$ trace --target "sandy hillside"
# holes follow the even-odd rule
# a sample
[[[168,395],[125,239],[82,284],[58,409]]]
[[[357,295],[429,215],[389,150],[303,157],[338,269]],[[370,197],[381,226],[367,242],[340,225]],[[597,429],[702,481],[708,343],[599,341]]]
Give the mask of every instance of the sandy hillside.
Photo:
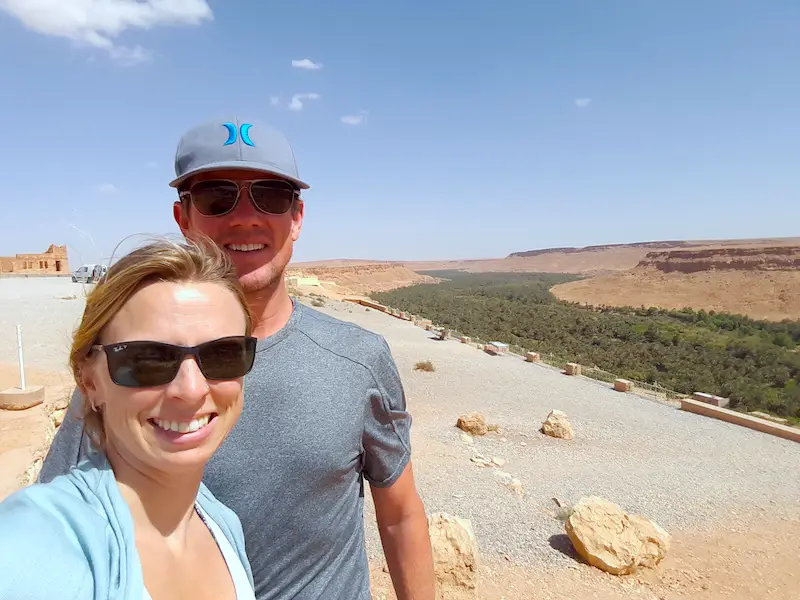
[[[649,252],[669,250],[743,247],[756,248],[800,245],[800,238],[781,238],[777,239],[702,240],[688,241],[659,241],[639,243],[596,246],[577,248],[556,248],[516,252],[504,258],[446,261],[403,262],[405,266],[415,271],[442,270],[454,269],[472,272],[540,272],[597,275],[628,270],[637,266]]]
[[[800,319],[800,238],[664,241],[576,248],[556,248],[516,252],[504,258],[446,261],[394,262],[342,259],[293,264],[293,268],[316,275],[323,281],[323,294],[336,299],[433,281],[422,278],[428,270],[461,270],[469,272],[543,272],[580,274],[591,278],[556,286],[553,291],[558,298],[590,305],[640,305],[679,309],[687,307],[744,314],[761,320]]]
[[[322,289],[318,290],[321,294],[338,299],[345,296],[365,296],[372,292],[388,291],[396,288],[425,283],[437,283],[437,279],[426,275],[417,273],[401,265],[392,263],[378,263],[336,264],[340,261],[335,261],[334,266],[316,263],[301,263],[293,264],[286,276],[298,275],[309,277],[317,277]],[[312,287],[305,286],[303,291],[308,292],[313,291]]]
[[[591,305],[632,306],[653,306],[672,309],[687,307],[746,315],[752,318],[778,321],[784,319],[800,319],[800,245],[792,246],[720,248],[670,251],[648,253],[634,269],[626,272],[596,277],[558,285],[551,290],[560,299]]]

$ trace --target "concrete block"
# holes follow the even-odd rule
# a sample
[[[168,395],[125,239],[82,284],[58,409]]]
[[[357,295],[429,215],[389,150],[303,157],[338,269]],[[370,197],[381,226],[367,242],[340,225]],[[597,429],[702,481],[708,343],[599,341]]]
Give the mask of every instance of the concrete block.
[[[497,355],[504,354],[508,354],[508,344],[502,342],[494,341],[490,341],[485,347],[485,351]]]
[[[702,401],[687,398],[680,400],[682,410],[717,419],[794,441],[800,443],[800,429],[758,418],[744,413],[740,413],[729,409],[714,406]]]
[[[471,342],[471,338],[467,336],[462,336],[460,339],[461,343],[468,344],[472,343]]]
[[[45,398],[45,391],[43,386],[27,386],[24,390],[18,388],[10,388],[0,392],[0,409],[11,410],[24,410],[42,404]]]
[[[577,363],[567,363],[565,371],[567,375],[576,376],[581,376],[581,365]]]
[[[630,392],[634,387],[632,382],[628,380],[619,378],[621,379],[615,379],[614,384],[614,390],[621,392]]]
[[[706,393],[700,392],[693,392],[692,398],[697,401],[704,402],[711,405],[724,408],[729,405],[729,399],[714,395]]]
[[[525,358],[526,362],[539,362],[540,360],[540,354],[536,352],[530,352],[526,353]]]

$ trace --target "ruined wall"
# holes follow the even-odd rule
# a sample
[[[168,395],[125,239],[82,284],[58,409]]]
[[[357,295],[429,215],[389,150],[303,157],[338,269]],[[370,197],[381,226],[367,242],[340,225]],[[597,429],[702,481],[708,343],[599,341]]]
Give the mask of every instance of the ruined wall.
[[[51,244],[44,253],[36,254],[18,254],[13,257],[0,257],[0,273],[5,274],[56,275],[61,274],[70,274],[66,245],[60,245]]]

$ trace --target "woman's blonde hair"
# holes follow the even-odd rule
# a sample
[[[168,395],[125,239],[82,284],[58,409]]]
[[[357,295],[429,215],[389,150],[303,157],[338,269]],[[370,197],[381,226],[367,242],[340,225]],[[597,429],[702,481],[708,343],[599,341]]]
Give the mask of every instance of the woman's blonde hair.
[[[222,285],[236,296],[244,312],[246,323],[246,335],[251,335],[253,324],[252,315],[230,258],[222,249],[205,237],[197,237],[191,241],[177,242],[159,240],[137,248],[115,262],[88,295],[82,319],[73,336],[69,362],[76,384],[83,395],[83,413],[86,431],[95,446],[99,449],[104,448],[106,439],[102,415],[87,399],[81,373],[82,368],[92,348],[96,344],[103,330],[133,295],[145,285],[156,282],[187,283],[210,283]]]

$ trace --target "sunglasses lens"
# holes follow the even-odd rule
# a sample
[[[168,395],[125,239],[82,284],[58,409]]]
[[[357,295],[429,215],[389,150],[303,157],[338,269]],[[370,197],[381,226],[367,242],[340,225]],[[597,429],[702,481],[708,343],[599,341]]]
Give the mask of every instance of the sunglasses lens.
[[[200,346],[198,352],[200,367],[206,378],[218,380],[236,379],[245,375],[251,370],[255,358],[256,338],[243,336],[225,338],[209,342]]]
[[[257,208],[263,212],[273,214],[285,214],[291,207],[295,197],[295,192],[291,185],[287,183],[279,181],[259,181],[253,182],[250,189],[253,201]]]
[[[232,210],[236,203],[238,196],[238,188],[236,184],[231,182],[213,180],[200,182],[192,186],[190,191],[193,204],[200,213],[205,216],[215,216],[224,214]]]
[[[116,384],[127,387],[149,387],[162,385],[170,382],[175,376],[181,363],[181,357],[178,350],[170,346],[153,342],[129,342],[112,346],[107,352],[109,371],[112,379]]]

